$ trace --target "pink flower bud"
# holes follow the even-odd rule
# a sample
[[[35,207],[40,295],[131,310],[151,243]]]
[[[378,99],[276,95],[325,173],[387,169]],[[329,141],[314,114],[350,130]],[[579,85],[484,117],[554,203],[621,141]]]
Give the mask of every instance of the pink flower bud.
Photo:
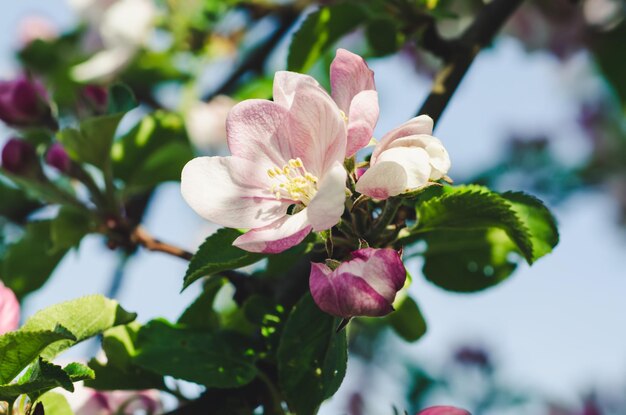
[[[73,394],[69,395],[68,400],[73,408],[76,415],[88,415],[99,414],[103,415],[126,414],[134,414],[139,412],[147,414],[154,414],[162,412],[162,406],[158,390],[128,391],[123,390],[105,391],[98,391],[85,387],[77,388],[77,391]]]
[[[108,103],[108,93],[107,89],[101,86],[95,85],[87,85],[82,89],[81,94],[81,99],[84,104],[88,110],[96,114],[103,114],[106,112]]]
[[[15,330],[18,328],[20,315],[20,305],[15,295],[12,290],[4,286],[0,281],[0,335],[7,332]]]
[[[45,90],[41,84],[32,80],[25,76],[21,76],[16,79],[11,81],[4,81],[0,82],[0,119],[11,126],[20,127],[25,127],[41,125],[50,123],[50,107],[47,101]]]
[[[61,172],[65,173],[69,172],[71,164],[71,160],[61,143],[53,143],[46,154],[45,160],[47,164],[55,168]]]
[[[29,142],[15,138],[10,138],[3,147],[1,156],[2,162],[2,167],[11,173],[19,175],[23,175],[30,170],[37,163],[35,149]]]
[[[334,271],[325,264],[312,263],[309,284],[314,301],[324,311],[332,315],[345,318],[357,316],[383,316],[393,311],[392,304],[396,294],[403,286],[406,278],[406,271],[398,252],[392,249],[383,249],[365,248],[353,252],[351,260],[341,263]]]
[[[419,412],[418,415],[472,415],[468,411],[454,407],[450,406],[435,406],[428,408]]]

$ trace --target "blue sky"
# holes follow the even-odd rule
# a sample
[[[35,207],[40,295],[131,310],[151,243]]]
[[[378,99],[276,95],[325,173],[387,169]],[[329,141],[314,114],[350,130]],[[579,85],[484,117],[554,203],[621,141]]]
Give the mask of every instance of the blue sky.
[[[616,227],[617,210],[608,197],[599,191],[577,195],[556,209],[561,231],[561,242],[556,251],[530,268],[524,265],[511,279],[497,287],[476,295],[464,295],[445,292],[419,278],[419,263],[410,263],[410,272],[416,277],[411,289],[429,323],[429,331],[423,340],[414,345],[398,344],[400,351],[433,368],[440,366],[452,347],[464,342],[476,340],[493,347],[505,379],[511,383],[542,391],[555,398],[571,402],[593,385],[626,384],[626,334],[622,328],[626,307],[622,294],[626,291],[624,246],[626,241],[623,231]],[[586,58],[580,55],[564,67],[546,54],[529,55],[513,40],[504,40],[479,56],[440,122],[436,134],[448,148],[453,164],[450,177],[465,177],[491,163],[504,149],[504,138],[512,131],[554,133],[559,156],[571,163],[587,156],[588,147],[574,123],[575,98],[596,87],[584,81]],[[141,252],[129,265],[120,301],[129,310],[137,311],[142,321],[158,316],[174,318],[195,295],[193,288],[178,296],[186,263],[163,255]],[[89,237],[78,251],[68,256],[44,289],[29,298],[25,305],[26,316],[47,305],[89,293],[106,291],[114,265],[115,254],[103,249],[98,238]],[[411,118],[428,91],[429,83],[415,75],[411,65],[400,56],[372,62],[381,101],[381,117],[376,136]],[[177,184],[163,186],[149,213],[146,226],[156,236],[191,249],[210,232],[210,227],[194,215],[180,198]],[[5,4],[0,19],[5,35],[0,38],[0,77],[8,76],[11,70],[10,51],[19,18],[36,11],[48,16],[63,27],[74,21],[62,0],[21,0]],[[376,399],[382,413],[387,413],[397,397],[392,392]],[[358,365],[354,364],[342,389],[345,393],[359,375]],[[327,406],[324,413],[336,413],[343,403],[341,396]],[[381,382],[401,374],[381,375]],[[74,354],[87,353],[85,347]]]

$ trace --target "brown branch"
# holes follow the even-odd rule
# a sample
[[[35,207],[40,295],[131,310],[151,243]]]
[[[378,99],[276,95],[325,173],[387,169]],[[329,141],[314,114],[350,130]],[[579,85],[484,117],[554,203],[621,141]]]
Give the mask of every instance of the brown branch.
[[[165,243],[154,238],[141,226],[137,226],[133,231],[131,235],[131,239],[135,244],[143,246],[146,250],[161,252],[189,261],[193,257],[193,253],[190,252],[178,247]]]
[[[493,0],[481,10],[472,24],[464,33],[458,41],[456,51],[445,65],[439,72],[436,77],[430,94],[418,112],[418,114],[426,114],[432,117],[436,124],[477,54],[485,47],[490,44],[503,25],[518,7],[522,4],[523,0]]]

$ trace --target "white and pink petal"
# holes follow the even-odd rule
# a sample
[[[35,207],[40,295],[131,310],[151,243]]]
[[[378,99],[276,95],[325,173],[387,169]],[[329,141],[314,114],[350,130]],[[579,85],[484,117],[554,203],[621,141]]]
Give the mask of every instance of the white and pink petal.
[[[308,220],[306,208],[305,209],[293,215],[286,215],[274,222],[264,227],[253,229],[236,239],[233,243],[233,245],[250,252],[267,253],[280,253],[300,243],[311,232],[312,228]]]

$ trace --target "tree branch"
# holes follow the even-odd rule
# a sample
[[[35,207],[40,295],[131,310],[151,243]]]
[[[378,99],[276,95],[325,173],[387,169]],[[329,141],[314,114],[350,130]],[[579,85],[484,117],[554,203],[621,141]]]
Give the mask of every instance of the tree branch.
[[[131,235],[131,241],[149,250],[166,253],[170,255],[175,256],[188,261],[193,257],[193,253],[190,252],[178,247],[162,242],[154,238],[141,226],[137,226],[133,231]]]
[[[449,60],[439,72],[436,77],[430,94],[418,112],[418,114],[426,114],[432,117],[436,123],[441,116],[447,105],[478,53],[485,47],[490,44],[497,33],[517,8],[522,4],[523,0],[493,0],[481,10],[472,24],[464,33],[459,40],[456,52],[451,55]]]
[[[297,20],[298,15],[295,11],[287,10],[278,15],[279,22],[278,27],[272,35],[262,44],[247,54],[237,67],[220,87],[203,97],[203,101],[207,102],[219,95],[230,92],[238,82],[243,75],[250,71],[261,71],[268,57],[293,24]]]

